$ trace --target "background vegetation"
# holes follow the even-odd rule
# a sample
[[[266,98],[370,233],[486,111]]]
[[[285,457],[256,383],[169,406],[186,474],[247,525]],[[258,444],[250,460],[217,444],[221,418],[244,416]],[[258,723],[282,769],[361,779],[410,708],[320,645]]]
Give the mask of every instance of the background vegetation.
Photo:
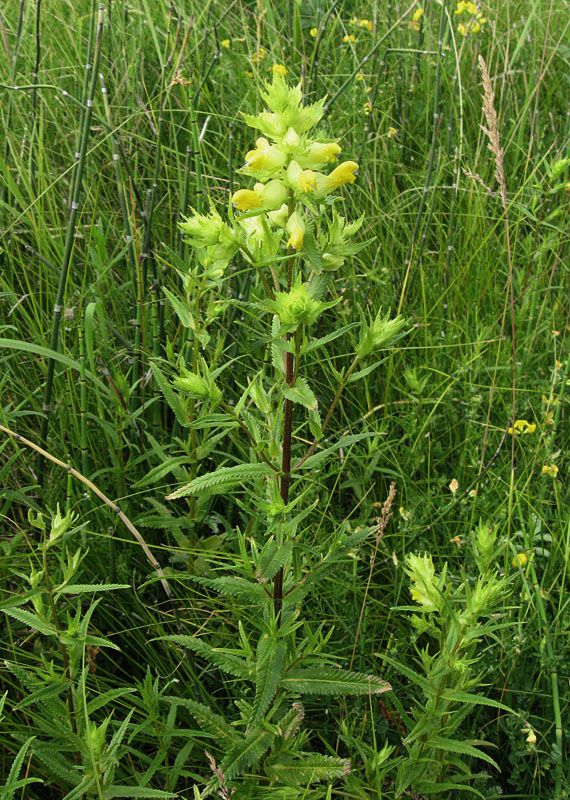
[[[7,5],[0,20],[2,98],[0,288],[2,418],[0,603],[12,613],[44,567],[40,528],[28,522],[28,512],[73,511],[78,517],[53,567],[60,581],[78,545],[84,555],[73,580],[75,585],[122,584],[91,607],[79,652],[90,724],[106,722],[117,784],[134,787],[122,796],[153,796],[149,787],[185,796],[210,769],[189,717],[175,735],[171,713],[158,697],[173,680],[180,695],[208,698],[214,707],[233,703],[205,663],[155,636],[205,630],[226,647],[238,641],[237,617],[249,612],[190,580],[238,557],[235,530],[249,522],[239,504],[214,496],[198,524],[185,500],[164,500],[189,474],[179,425],[150,365],[184,350],[187,337],[163,292],[180,288],[175,267],[192,258],[177,226],[181,215],[210,199],[227,207],[252,136],[239,114],[261,111],[258,88],[275,63],[284,64],[310,100],[328,94],[323,133],[341,140],[344,156],[360,163],[358,182],[346,196],[348,218],[366,215],[359,237],[372,241],[338,272],[335,288],[343,301],[320,322],[319,336],[383,307],[405,314],[413,331],[339,405],[328,432],[331,443],[346,431],[376,435],[332,456],[314,477],[320,499],[302,534],[316,545],[342,526],[351,531],[374,522],[394,480],[397,492],[392,519],[378,543],[372,537],[306,601],[307,623],[322,624],[339,664],[382,675],[394,688],[382,697],[310,705],[315,748],[354,758],[351,779],[335,783],[328,797],[393,797],[391,777],[381,785],[361,766],[387,742],[401,749],[402,712],[415,706],[417,688],[378,655],[413,664],[419,635],[399,606],[410,602],[403,565],[406,554],[427,552],[459,582],[473,573],[472,534],[479,522],[488,523],[503,546],[495,567],[512,582],[502,610],[504,625],[478,645],[485,694],[516,713],[478,705],[460,723],[464,740],[486,740],[501,772],[487,764],[486,797],[548,798],[568,796],[570,778],[562,774],[562,723],[568,715],[570,502],[568,486],[569,274],[569,17],[566,3],[538,0],[483,3],[476,33],[468,9],[428,0],[420,17],[412,3],[290,2],[109,1],[103,13],[89,0],[21,0]],[[1,684],[5,697],[1,732],[3,797],[76,797],[61,761],[64,720],[45,703],[64,698],[68,685],[59,636],[31,630],[24,614],[3,615]],[[238,394],[247,366],[249,320],[222,303],[215,310],[218,353],[234,361],[226,387]],[[483,55],[491,77],[505,162],[508,228],[483,121],[479,54]],[[169,579],[172,602],[124,518],[134,524]],[[225,464],[228,444],[214,442],[200,454],[199,470]],[[236,266],[225,285],[228,299],[249,293],[252,278]],[[335,393],[316,362],[312,379],[325,406]],[[78,611],[80,590],[57,599],[61,619]],[[330,343],[329,362],[350,356],[350,345]],[[5,428],[45,449],[47,456],[14,439]],[[59,459],[92,482],[90,487],[49,456]]]

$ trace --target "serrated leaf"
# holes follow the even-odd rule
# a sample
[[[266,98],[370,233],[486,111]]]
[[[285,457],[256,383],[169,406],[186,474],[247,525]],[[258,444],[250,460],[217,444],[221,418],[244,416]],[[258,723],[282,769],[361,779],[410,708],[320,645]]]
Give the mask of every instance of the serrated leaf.
[[[256,674],[255,678],[256,692],[253,707],[253,713],[252,724],[256,724],[260,721],[272,702],[283,674],[285,663],[286,647],[284,641],[276,641],[266,634],[259,640],[257,649]]]
[[[141,479],[132,485],[139,488],[156,482],[175,470],[179,467],[185,464],[189,464],[191,460],[189,456],[185,455],[184,456],[174,457],[168,459],[152,469]]]
[[[58,594],[77,594],[98,592],[105,591],[111,591],[121,589],[127,589],[132,588],[127,584],[68,584],[61,587],[57,587],[53,590]]]
[[[429,680],[407,666],[402,664],[385,654],[382,654],[382,659],[395,668],[399,672],[423,689],[427,696],[432,696],[434,693],[434,689]]]
[[[291,691],[303,694],[332,695],[367,695],[383,693],[392,689],[391,685],[376,676],[324,666],[320,667],[298,668],[292,669],[281,679],[280,686]]]
[[[103,706],[112,701],[127,694],[135,693],[137,689],[124,687],[116,689],[108,690],[92,700],[87,705],[87,715],[90,715]]]
[[[273,733],[260,726],[252,730],[245,738],[235,744],[227,755],[220,764],[220,768],[224,775],[226,780],[230,780],[251,765],[258,761],[270,746],[275,737]]]
[[[192,650],[200,655],[209,662],[223,671],[240,678],[249,678],[249,667],[245,661],[232,653],[227,653],[223,648],[213,648],[200,638],[186,635],[167,635],[169,636],[159,637],[150,641],[170,641]]]
[[[482,705],[500,709],[511,713],[515,713],[511,708],[495,700],[485,697],[464,692],[457,691],[442,693],[442,699],[462,703],[466,703],[476,705]]]
[[[194,318],[187,304],[180,300],[171,292],[166,287],[162,287],[164,293],[182,325],[187,329],[194,330],[195,326]]]
[[[211,579],[202,577],[194,577],[194,581],[206,586],[210,587],[221,594],[243,599],[247,599],[253,602],[259,602],[267,599],[267,594],[263,586],[259,584],[240,577],[227,576],[225,577]]]
[[[335,444],[310,456],[298,469],[311,469],[313,468],[322,461],[328,458],[330,454],[343,447],[348,447],[364,439],[379,435],[377,432],[368,432],[360,434],[353,434],[341,437]]]
[[[281,757],[278,761],[266,765],[266,772],[270,778],[295,785],[306,785],[314,782],[329,781],[346,776],[350,771],[351,764],[350,760],[321,754],[315,754],[302,758]]]
[[[293,387],[285,385],[282,390],[283,395],[289,400],[302,405],[310,411],[315,411],[318,407],[318,402],[314,394],[305,378],[298,377]]]
[[[173,705],[180,706],[187,709],[196,721],[205,732],[212,735],[216,740],[227,743],[235,741],[238,735],[236,731],[229,725],[223,717],[212,712],[209,707],[191,699],[181,698],[170,696],[165,696],[160,699]]]
[[[293,545],[291,541],[280,544],[273,538],[265,546],[261,555],[257,576],[261,580],[267,581],[274,577],[281,568],[283,567],[290,557]]]
[[[42,594],[45,590],[41,588],[35,588],[17,596],[15,596],[7,600],[0,602],[0,611],[17,607],[23,605],[32,598]]]
[[[231,467],[222,467],[212,472],[198,477],[185,486],[168,495],[165,499],[170,500],[203,492],[215,487],[219,489],[228,486],[268,475],[273,472],[267,464],[263,463],[256,463],[252,464],[242,464]]]
[[[3,608],[4,613],[14,618],[29,627],[44,635],[56,635],[57,633],[56,629],[41,620],[37,615],[23,609],[15,608]]]
[[[35,736],[30,736],[23,744],[14,758],[8,776],[6,783],[0,787],[0,797],[3,800],[12,800],[15,792],[18,788],[24,787],[31,783],[43,783],[43,780],[36,778],[26,778],[18,781],[18,778],[25,756]]]
[[[183,405],[156,363],[151,362],[151,368],[156,382],[169,406],[173,412],[179,424],[184,427],[188,424],[188,417]]]
[[[471,756],[471,757],[483,759],[489,763],[500,772],[500,768],[493,758],[483,751],[465,742],[451,740],[435,735],[427,737],[423,744],[427,747],[433,747],[442,750]]]
[[[62,680],[55,684],[47,684],[38,689],[27,694],[14,708],[19,710],[37,702],[44,702],[48,701],[52,698],[58,696],[70,686],[70,680]]]
[[[346,333],[350,330],[356,327],[360,327],[360,322],[355,322],[335,330],[326,336],[319,338],[308,343],[303,349],[303,353],[307,353],[324,346],[328,344]]]

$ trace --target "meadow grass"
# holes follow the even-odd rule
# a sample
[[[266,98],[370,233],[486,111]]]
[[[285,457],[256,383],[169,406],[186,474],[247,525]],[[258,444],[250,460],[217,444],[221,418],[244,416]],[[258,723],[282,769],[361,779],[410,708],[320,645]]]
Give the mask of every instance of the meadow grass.
[[[240,562],[235,530],[249,522],[240,502],[213,495],[199,522],[194,502],[164,498],[201,471],[250,458],[248,442],[209,441],[202,431],[183,437],[183,423],[159,382],[171,377],[175,353],[191,364],[199,350],[165,298],[182,290],[178,268],[192,257],[177,224],[190,208],[207,211],[210,198],[222,212],[243,178],[236,174],[255,137],[239,115],[263,110],[258,90],[274,63],[286,65],[290,83],[301,81],[307,102],[328,95],[322,136],[340,139],[344,157],[360,163],[358,180],[340,206],[350,220],[365,214],[359,238],[371,242],[335,273],[334,290],[343,299],[317,322],[317,336],[389,308],[406,316],[410,331],[360,383],[347,386],[326,432],[331,444],[345,433],[374,435],[333,454],[312,477],[317,505],[303,526],[303,545],[316,553],[342,531],[373,525],[394,481],[396,493],[390,523],[328,576],[304,607],[307,627],[320,625],[338,664],[390,680],[394,690],[377,698],[308,702],[313,750],[354,758],[351,776],[305,797],[396,797],[394,773],[381,773],[378,755],[386,742],[401,756],[409,718],[420,699],[416,686],[387,661],[416,664],[425,641],[400,607],[410,603],[405,555],[429,552],[439,571],[446,561],[455,587],[476,575],[471,541],[480,521],[491,527],[501,545],[495,566],[510,582],[499,627],[479,643],[480,693],[514,712],[476,704],[460,722],[461,741],[485,741],[501,772],[484,762],[488,783],[473,783],[486,797],[557,798],[568,797],[570,782],[563,756],[568,711],[570,506],[568,489],[569,281],[568,203],[570,182],[568,86],[569,22],[565,4],[544,0],[484,2],[479,32],[459,30],[472,17],[452,4],[427,0],[419,19],[413,3],[294,2],[115,2],[23,1],[7,5],[0,18],[0,112],[4,137],[0,143],[1,507],[0,609],[19,609],[32,588],[32,571],[61,576],[78,544],[84,553],[74,584],[128,586],[103,593],[90,618],[89,631],[121,649],[84,649],[79,711],[64,701],[71,680],[58,633],[31,633],[26,616],[3,615],[1,686],[3,708],[0,798],[190,796],[191,787],[211,772],[191,716],[177,737],[172,709],[158,701],[168,686],[221,712],[238,700],[198,656],[154,638],[206,630],[214,646],[239,647],[238,618],[246,627],[254,611],[191,580]],[[263,346],[248,335],[258,322],[226,299],[254,296],[258,280],[236,261],[220,299],[213,344],[219,364],[235,359],[222,380],[236,398]],[[76,789],[58,750],[64,746],[86,775],[81,746],[62,732],[67,722],[59,714],[108,724],[118,785],[134,787],[128,795]],[[346,366],[359,343],[357,326],[308,364],[313,388],[325,408],[337,389],[329,368]],[[76,515],[72,534],[51,566],[27,511],[55,514],[57,504]],[[494,97],[499,143],[489,150],[479,55],[485,60]],[[77,612],[77,597],[61,595],[55,618]],[[165,572],[167,591],[136,537],[133,527]],[[504,191],[496,163],[497,146],[504,152]],[[7,430],[29,440],[47,454],[16,440]],[[89,480],[99,495],[54,458]],[[62,702],[55,713],[40,698]],[[299,426],[297,443],[311,435]],[[451,787],[449,798],[468,793]]]

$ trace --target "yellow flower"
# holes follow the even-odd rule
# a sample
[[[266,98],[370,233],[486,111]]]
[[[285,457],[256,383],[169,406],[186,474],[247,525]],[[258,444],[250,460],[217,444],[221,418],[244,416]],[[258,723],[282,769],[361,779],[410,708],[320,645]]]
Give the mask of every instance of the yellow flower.
[[[253,55],[251,60],[255,63],[256,63],[264,59],[266,55],[267,51],[262,47],[260,47]]]
[[[252,190],[242,189],[236,191],[232,197],[232,203],[238,210],[244,212],[255,209],[260,207],[261,203],[259,194]]]
[[[345,35],[343,38],[343,43],[356,42],[356,38],[353,33],[349,35]]]
[[[372,104],[371,103],[367,101],[364,105],[364,111],[366,114],[370,114],[372,112],[373,108]]]
[[[467,31],[466,27],[463,23],[459,23],[458,26],[458,31],[461,35],[465,36],[467,35]]]
[[[358,23],[358,18],[353,16],[350,20],[350,24],[353,25],[359,24]]]
[[[280,76],[284,77],[288,72],[287,68],[283,65],[279,64],[274,64],[272,68],[273,70],[273,74],[276,74]]]
[[[317,28],[314,28],[314,27],[310,29],[310,36],[314,38],[316,38],[317,34]]]
[[[245,75],[249,78],[252,79],[254,77],[252,72],[250,71],[245,71]]]
[[[305,230],[305,224],[301,216],[295,211],[289,218],[287,223],[286,230],[290,235],[286,245],[289,248],[293,248],[297,250],[301,249],[303,245],[304,234]]]
[[[425,11],[421,8],[417,8],[415,12],[414,13],[412,18],[414,22],[419,22],[423,16]]]
[[[471,2],[466,2],[465,5],[465,10],[472,15],[476,13],[477,9],[475,3]]]
[[[359,23],[359,27],[367,29],[368,31],[372,31],[373,30],[373,26],[372,22],[367,19],[361,19]]]
[[[514,433],[516,434],[521,432],[524,434],[530,434],[536,431],[536,423],[530,423],[524,419],[520,419],[515,421],[514,426]],[[508,428],[508,433],[512,435],[513,431],[513,426]]]
[[[250,151],[246,154],[245,169],[254,170],[271,170],[278,169],[283,166],[286,160],[286,156],[277,148],[271,145],[267,139],[261,137],[256,140],[256,149]]]
[[[260,208],[264,210],[273,210],[278,208],[285,202],[287,195],[287,191],[280,181],[274,179],[265,184],[258,182],[255,185],[253,190],[241,189],[235,192],[232,198],[232,203],[240,211],[246,212]]]
[[[476,15],[477,18],[481,24],[483,24],[487,21],[482,12],[478,12]]]
[[[523,552],[516,555],[512,560],[512,564],[514,568],[524,568],[528,561],[527,555]]]
[[[298,183],[301,191],[306,192],[315,191],[317,186],[315,173],[312,170],[308,169],[301,172],[298,177]]]
[[[229,39],[225,39],[221,41],[221,46],[228,49],[230,48],[230,41]]]
[[[557,465],[556,464],[552,464],[550,465],[543,465],[542,470],[541,469],[542,474],[547,474],[553,476],[551,477],[556,477],[558,474],[559,470]]]
[[[536,734],[533,730],[529,730],[528,733],[526,740],[528,744],[532,745],[536,744],[537,740]]]
[[[364,75],[362,72],[358,72],[356,76],[356,79],[359,81],[364,81]]]
[[[465,10],[466,6],[466,4],[465,0],[459,0],[456,7],[455,12],[456,15],[462,14]]]
[[[354,183],[358,172],[358,163],[351,161],[346,161],[341,164],[330,173],[327,179],[328,187],[331,188],[335,188],[347,183]]]
[[[477,22],[475,22],[471,24],[470,28],[470,32],[474,33],[475,34],[479,32],[480,30],[480,24]]]
[[[394,127],[389,127],[388,129],[387,138],[394,138],[398,136],[398,130]]]

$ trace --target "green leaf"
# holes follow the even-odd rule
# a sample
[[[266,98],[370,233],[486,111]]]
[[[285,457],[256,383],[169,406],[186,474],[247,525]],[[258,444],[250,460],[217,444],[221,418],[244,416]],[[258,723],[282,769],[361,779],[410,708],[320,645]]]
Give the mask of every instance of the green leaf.
[[[227,755],[220,764],[220,768],[224,775],[226,780],[230,780],[251,765],[258,761],[270,746],[274,739],[275,735],[261,726],[257,726],[246,737],[235,744]]]
[[[192,650],[200,655],[209,662],[223,671],[240,678],[250,678],[250,673],[249,668],[247,664],[244,660],[233,654],[228,652],[222,648],[213,648],[200,638],[187,635],[167,635],[169,636],[159,637],[150,641],[170,641]]]
[[[27,601],[36,596],[43,593],[46,589],[38,588],[34,588],[20,595],[14,596],[7,600],[0,602],[0,611],[20,606],[26,603]]]
[[[6,783],[0,787],[0,796],[1,800],[12,800],[17,789],[22,788],[31,783],[43,783],[42,779],[30,777],[18,781],[18,777],[26,754],[35,736],[30,736],[23,744],[14,758],[8,776]]]
[[[295,785],[305,785],[321,781],[329,781],[346,776],[350,771],[351,764],[350,760],[321,754],[313,754],[303,758],[282,757],[277,761],[266,765],[267,775],[272,779]]]
[[[287,672],[280,682],[281,687],[296,692],[303,694],[332,695],[373,695],[392,690],[391,685],[376,676],[336,668],[328,666],[316,666],[307,668],[295,668]]]
[[[272,474],[273,472],[267,464],[263,463],[256,463],[252,464],[242,464],[231,467],[222,467],[212,472],[198,477],[185,486],[168,495],[165,499],[170,500],[194,494],[198,494],[214,487],[220,489],[231,486],[237,483],[240,484],[245,481]]]
[[[180,400],[161,371],[157,363],[151,362],[151,368],[156,382],[169,406],[173,412],[179,424],[184,427],[188,424],[188,416]]]
[[[21,709],[38,702],[43,702],[45,703],[54,697],[58,696],[70,686],[70,681],[62,679],[55,684],[51,683],[42,686],[37,690],[29,692],[14,708]]]
[[[53,590],[59,594],[77,594],[98,592],[105,591],[111,591],[121,589],[127,589],[132,588],[127,584],[68,584],[61,587],[57,587]]]
[[[132,485],[138,488],[153,484],[160,480],[168,474],[172,472],[182,465],[191,463],[191,458],[187,455],[184,456],[172,457],[150,470],[142,479],[141,479]]]
[[[362,440],[373,436],[377,436],[378,432],[367,432],[360,434],[353,434],[341,437],[335,444],[327,448],[312,455],[303,463],[299,469],[311,469],[313,468],[322,461],[328,458],[330,454],[343,447],[348,447]]]
[[[446,692],[442,694],[442,699],[462,703],[466,703],[476,705],[482,705],[500,709],[511,713],[515,713],[511,708],[495,700],[486,697],[459,691],[453,691],[451,692]]]
[[[223,717],[214,713],[209,707],[191,699],[181,698],[173,696],[163,696],[161,700],[187,709],[194,718],[204,732],[209,734],[215,738],[218,742],[227,744],[235,741],[238,735],[236,731],[229,725]]]
[[[120,688],[108,690],[92,700],[87,705],[87,715],[89,716],[97,710],[112,701],[127,694],[135,693],[137,689],[123,687],[125,688]]]
[[[291,541],[280,544],[272,537],[265,545],[261,555],[257,576],[260,580],[267,581],[274,577],[290,558],[293,546]]]
[[[37,615],[23,609],[15,608],[3,608],[4,613],[16,619],[25,625],[45,635],[57,635],[57,630],[40,619]]]
[[[255,680],[256,684],[256,692],[253,707],[253,713],[252,724],[259,723],[269,707],[275,695],[284,671],[286,648],[284,641],[277,641],[266,634],[260,638],[257,649],[256,674]]]
[[[431,684],[430,681],[413,670],[409,667],[393,659],[385,654],[380,654],[383,660],[395,668],[399,672],[421,688],[422,688],[428,697],[432,696],[434,693],[434,688]]]
[[[315,411],[318,407],[318,402],[313,392],[310,388],[305,378],[298,377],[293,386],[284,386],[282,390],[283,395],[289,400],[295,403],[301,404],[311,411]]]
[[[115,785],[104,790],[102,795],[105,800],[112,798],[178,798],[181,796],[177,793],[172,793],[150,788],[137,786]]]
[[[303,353],[307,353],[324,346],[328,344],[346,333],[350,330],[356,327],[360,327],[360,323],[356,322],[357,323],[352,323],[335,330],[326,336],[314,340],[308,343],[303,349]]]
[[[500,767],[490,756],[481,750],[467,743],[459,741],[451,740],[435,735],[433,735],[424,740],[425,746],[433,747],[442,750],[467,755],[485,760],[500,772]]]
[[[191,330],[195,331],[195,323],[194,318],[187,304],[179,299],[171,292],[166,287],[161,287],[164,293],[175,312],[179,320],[184,327]]]
[[[194,577],[193,580],[201,584],[212,588],[221,594],[249,600],[255,603],[259,603],[267,598],[267,593],[261,584],[250,581],[239,577],[228,576],[224,577],[211,579],[202,577]]]

